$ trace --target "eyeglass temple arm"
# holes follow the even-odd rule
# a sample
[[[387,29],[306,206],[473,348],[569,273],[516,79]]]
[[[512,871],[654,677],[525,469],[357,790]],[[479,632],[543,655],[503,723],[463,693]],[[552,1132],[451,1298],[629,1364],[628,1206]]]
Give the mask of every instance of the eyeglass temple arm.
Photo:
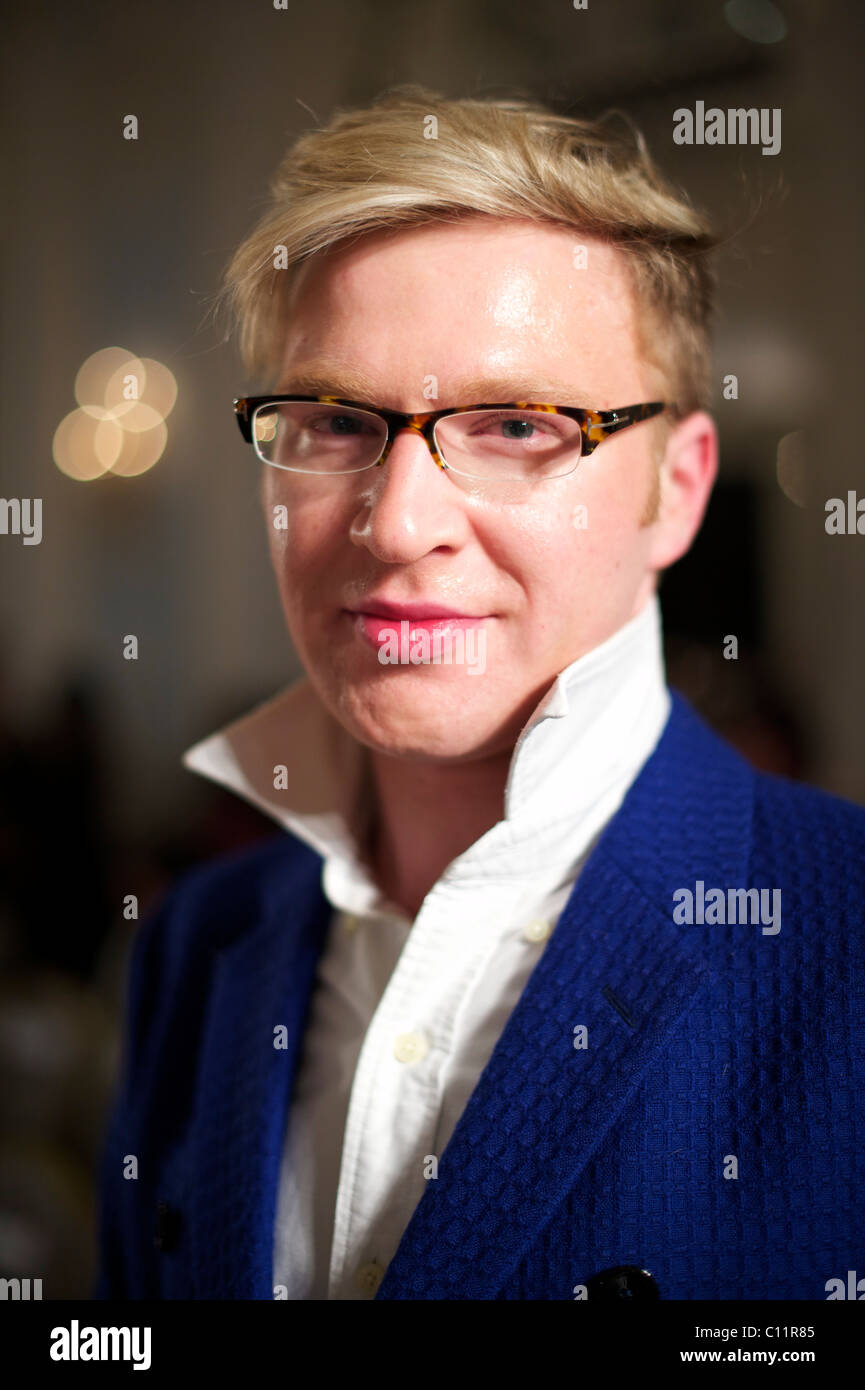
[[[648,404],[636,405],[615,411],[601,412],[603,427],[606,434],[611,434],[621,429],[655,416],[667,409],[666,405],[661,402],[653,402]]]
[[[237,422],[244,440],[248,443],[252,442],[251,422],[250,422],[248,405],[246,398],[235,398],[233,403]]]
[[[584,453],[588,454],[609,436],[632,425],[654,417],[668,409],[665,402],[653,402],[614,410],[593,412],[595,418],[588,421],[584,433]]]

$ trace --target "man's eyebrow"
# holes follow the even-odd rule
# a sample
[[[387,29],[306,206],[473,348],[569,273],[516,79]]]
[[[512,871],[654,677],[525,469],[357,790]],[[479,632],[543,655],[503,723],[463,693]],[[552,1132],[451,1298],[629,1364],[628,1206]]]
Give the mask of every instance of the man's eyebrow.
[[[294,392],[300,395],[330,395],[351,399],[373,400],[374,387],[367,379],[348,368],[336,368],[330,369],[312,366],[293,369],[286,373],[278,389],[283,394]]]
[[[462,380],[455,387],[462,400],[469,404],[472,400],[489,402],[504,401],[532,401],[540,403],[557,404],[581,403],[586,395],[579,387],[546,377],[490,377],[480,376]]]
[[[448,403],[453,405],[521,401],[555,404],[583,404],[586,392],[551,378],[503,377],[476,376],[458,381],[447,394]],[[348,368],[324,370],[312,366],[290,370],[279,388],[280,394],[323,395],[371,403],[379,403],[383,395],[370,380]],[[434,410],[438,399],[429,400],[426,408]]]

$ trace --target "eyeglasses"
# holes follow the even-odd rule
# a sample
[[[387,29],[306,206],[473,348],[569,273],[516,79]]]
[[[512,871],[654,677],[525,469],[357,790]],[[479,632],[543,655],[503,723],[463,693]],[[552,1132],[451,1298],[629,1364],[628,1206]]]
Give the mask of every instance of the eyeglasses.
[[[612,434],[660,414],[669,407],[663,402],[632,405],[610,411],[527,402],[474,405],[422,413],[405,413],[329,396],[276,395],[235,398],[234,407],[241,434],[265,464],[294,473],[339,475],[360,472],[386,461],[397,434],[407,428],[423,436],[438,467],[461,476],[490,481],[501,479],[534,482],[573,474],[579,461]]]

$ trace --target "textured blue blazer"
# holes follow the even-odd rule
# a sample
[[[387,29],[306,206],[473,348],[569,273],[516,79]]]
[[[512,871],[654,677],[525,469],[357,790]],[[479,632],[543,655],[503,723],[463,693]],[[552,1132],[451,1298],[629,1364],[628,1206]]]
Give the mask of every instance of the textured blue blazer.
[[[865,810],[814,790],[753,771],[677,695],[662,738],[596,846],[473,1092],[377,1291],[377,1299],[570,1299],[623,1287],[616,1269],[647,1270],[649,1293],[665,1299],[825,1299],[827,1281],[865,1273],[865,1132],[861,964],[865,894]],[[283,830],[274,839],[187,872],[139,929],[133,951],[121,1078],[105,1141],[100,1183],[101,1259],[97,1298],[271,1299],[277,1186],[283,1139],[307,1010],[331,911],[321,889],[322,859]],[[781,930],[767,935],[759,923],[676,923],[673,894],[704,887],[781,889]],[[287,1025],[288,1048],[274,1048],[274,1027]]]

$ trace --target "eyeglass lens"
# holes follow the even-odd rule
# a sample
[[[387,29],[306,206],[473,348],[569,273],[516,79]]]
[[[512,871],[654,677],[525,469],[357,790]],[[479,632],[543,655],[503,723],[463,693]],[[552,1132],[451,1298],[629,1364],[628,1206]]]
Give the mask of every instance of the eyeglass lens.
[[[439,454],[453,471],[472,477],[534,480],[565,475],[573,471],[580,457],[582,434],[577,420],[551,412],[505,409],[469,411],[445,417],[436,423],[434,434]],[[372,466],[383,453],[387,435],[386,423],[373,413],[332,404],[311,402],[286,402],[260,405],[254,413],[252,429],[256,452],[266,463],[292,472],[339,474],[357,472]]]

